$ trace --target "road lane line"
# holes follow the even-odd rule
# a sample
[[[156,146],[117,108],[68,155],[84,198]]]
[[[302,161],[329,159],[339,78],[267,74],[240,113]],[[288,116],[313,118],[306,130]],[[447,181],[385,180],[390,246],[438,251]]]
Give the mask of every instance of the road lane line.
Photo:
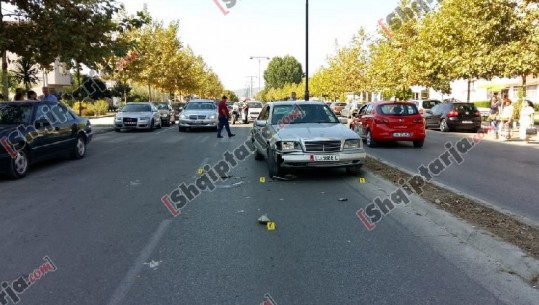
[[[135,261],[135,263],[130,269],[119,285],[116,289],[111,298],[107,304],[110,305],[116,305],[121,304],[126,297],[129,291],[133,285],[136,277],[141,271],[144,266],[144,263],[147,262],[155,248],[163,236],[169,226],[173,221],[170,219],[166,219],[161,223],[152,237],[149,242],[141,252]]]

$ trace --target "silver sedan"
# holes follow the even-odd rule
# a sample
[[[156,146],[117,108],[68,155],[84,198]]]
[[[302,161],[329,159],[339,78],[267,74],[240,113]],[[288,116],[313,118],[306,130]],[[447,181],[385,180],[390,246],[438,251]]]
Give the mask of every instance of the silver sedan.
[[[216,103],[212,100],[198,99],[189,101],[183,110],[180,115],[179,122],[179,132],[187,128],[209,128],[216,129],[218,124],[218,112]]]
[[[266,158],[270,177],[281,175],[284,168],[320,168],[341,167],[346,168],[348,174],[357,175],[365,160],[366,153],[362,146],[362,142],[357,134],[342,124],[330,108],[322,102],[303,102],[292,101],[288,102],[275,102],[266,104],[255,122],[251,131],[251,137],[255,150],[255,159],[260,160]]]
[[[131,103],[127,103],[118,113],[115,117],[114,122],[115,131],[119,132],[123,129],[147,129],[151,130],[162,127],[161,118],[159,111],[152,103],[144,102],[133,102]]]

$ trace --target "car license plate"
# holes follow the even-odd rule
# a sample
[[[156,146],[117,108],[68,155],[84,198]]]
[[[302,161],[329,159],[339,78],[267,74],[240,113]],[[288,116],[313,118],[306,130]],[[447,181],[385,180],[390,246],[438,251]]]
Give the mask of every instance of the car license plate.
[[[410,137],[410,133],[408,132],[401,132],[399,133],[393,133],[393,136],[396,137]]]
[[[462,121],[463,124],[471,124],[474,122],[470,121]]]
[[[314,161],[339,161],[339,156],[337,155],[313,155],[312,154],[311,159],[314,159]]]
[[[202,121],[195,121],[196,126],[197,125],[201,125],[205,123]]]

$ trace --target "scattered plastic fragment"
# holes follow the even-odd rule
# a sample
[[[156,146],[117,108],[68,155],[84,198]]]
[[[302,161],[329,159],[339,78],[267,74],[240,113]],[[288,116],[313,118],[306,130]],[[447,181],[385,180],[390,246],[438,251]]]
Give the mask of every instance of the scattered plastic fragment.
[[[262,224],[266,224],[271,221],[267,216],[267,214],[265,214],[263,215],[258,218],[258,222]]]
[[[232,183],[234,184],[224,185],[217,185],[214,187],[222,189],[227,189],[237,187],[244,183],[243,181],[239,181],[241,182]]]
[[[339,198],[339,201],[344,202],[344,201],[348,201],[348,199],[346,198]]]
[[[287,181],[291,181],[296,179],[298,177],[290,174],[288,174],[283,177],[277,176],[270,177],[274,180]]]
[[[137,186],[141,184],[141,183],[138,179],[134,181],[132,181],[130,182],[130,186]]]
[[[440,204],[442,202],[438,199],[436,199],[435,202],[436,204]]]
[[[240,211],[237,211],[237,213],[244,213],[246,211],[242,210],[238,210]]]
[[[147,265],[154,270],[156,270],[157,269],[159,265],[162,261],[157,262],[152,260],[148,263],[144,263],[144,265]]]

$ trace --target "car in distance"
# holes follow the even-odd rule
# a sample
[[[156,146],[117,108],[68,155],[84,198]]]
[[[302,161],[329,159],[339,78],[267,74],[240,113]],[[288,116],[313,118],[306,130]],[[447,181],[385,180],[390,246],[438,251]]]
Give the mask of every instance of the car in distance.
[[[375,147],[379,142],[413,141],[413,147],[420,148],[423,146],[426,135],[424,121],[423,117],[420,115],[415,103],[409,102],[399,102],[390,101],[386,102],[372,102],[362,106],[357,115],[353,120],[350,127],[363,139],[369,147]]]
[[[259,116],[255,121],[251,130],[251,140],[255,148],[255,159],[260,160],[266,158],[270,177],[280,176],[285,169],[302,168],[333,168],[338,167],[345,168],[348,174],[358,174],[366,158],[366,153],[362,146],[359,136],[342,124],[332,110],[324,102],[294,101],[280,101],[267,103],[262,110]]]
[[[424,114],[425,110],[431,109],[436,105],[441,103],[441,101],[433,99],[428,99],[430,100],[411,100],[412,103],[413,101],[416,105],[420,114],[424,117],[425,116]]]
[[[154,128],[162,128],[161,115],[157,108],[151,102],[128,102],[116,115],[114,121],[114,128],[116,132],[120,132],[123,129],[139,129],[154,130]]]
[[[341,115],[341,112],[343,108],[347,106],[347,103],[343,102],[332,102],[330,108],[336,115]]]
[[[216,129],[218,124],[218,111],[216,102],[214,100],[202,99],[194,99],[189,101],[181,113],[178,125],[179,127],[179,131],[182,131],[188,128],[190,129],[199,128],[209,128]]]
[[[257,101],[247,101],[248,113],[247,117],[247,121],[244,121],[244,123],[246,123],[254,121],[259,115],[263,107],[263,105],[261,102]]]
[[[162,103],[156,103],[155,105],[159,112],[161,117],[161,123],[166,126],[170,126],[170,125],[175,123],[176,118],[175,116],[175,112],[172,107],[169,103],[164,102]]]
[[[481,127],[481,114],[480,112],[473,103],[459,102],[445,102],[435,106],[431,109],[425,111],[425,124],[426,128],[439,128],[441,132],[446,132],[459,129],[464,130],[468,130],[476,133]]]
[[[345,107],[341,109],[341,116],[348,118],[350,118],[355,117],[358,112],[361,105],[359,102],[355,101],[348,103]]]
[[[62,104],[51,102],[22,101],[20,102],[0,102],[0,173],[4,173],[15,179],[21,178],[27,175],[30,165],[48,159],[66,154],[70,154],[73,159],[82,159],[86,153],[86,146],[91,142],[93,135],[91,124],[88,119],[79,117],[72,111]]]

